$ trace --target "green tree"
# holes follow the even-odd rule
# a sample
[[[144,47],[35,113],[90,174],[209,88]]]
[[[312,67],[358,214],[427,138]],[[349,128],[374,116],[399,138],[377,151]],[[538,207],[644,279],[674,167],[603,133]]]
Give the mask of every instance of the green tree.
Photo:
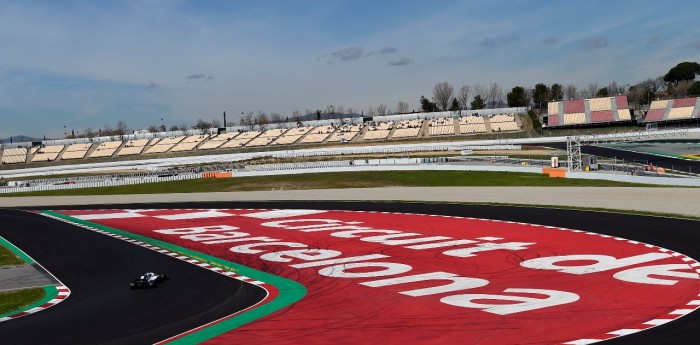
[[[212,124],[206,121],[201,118],[199,118],[196,124],[191,128],[196,129],[205,130],[211,128],[212,128]]]
[[[561,84],[555,83],[551,85],[549,101],[550,100],[562,100],[564,97],[563,91],[563,87]]]
[[[599,89],[596,94],[597,97],[606,97],[610,96],[607,87],[602,87],[604,88]]]
[[[537,83],[532,93],[532,97],[534,102],[540,110],[546,107],[549,99],[550,90],[546,85],[542,83]]]
[[[683,62],[670,69],[668,73],[664,75],[663,80],[670,83],[676,83],[683,80],[692,81],[694,80],[696,75],[700,74],[700,65],[696,62]]]
[[[507,103],[509,107],[524,107],[529,105],[529,99],[526,91],[522,86],[517,86],[512,88],[512,90],[508,93],[506,97],[507,99]]]
[[[485,107],[485,103],[481,96],[480,95],[476,95],[471,103],[471,109],[473,110],[484,109]]]
[[[688,95],[699,96],[700,96],[700,82],[694,82],[692,86],[688,89]]]
[[[421,109],[425,112],[434,112],[438,111],[438,107],[436,103],[431,101],[423,96],[422,95],[420,99]]]
[[[452,98],[454,90],[453,91],[453,86],[446,82],[442,82],[436,84],[433,91],[433,99],[435,103],[442,110],[447,110],[450,105],[450,99]]]
[[[457,111],[461,109],[459,102],[456,98],[453,98],[451,105],[449,109],[451,111]]]

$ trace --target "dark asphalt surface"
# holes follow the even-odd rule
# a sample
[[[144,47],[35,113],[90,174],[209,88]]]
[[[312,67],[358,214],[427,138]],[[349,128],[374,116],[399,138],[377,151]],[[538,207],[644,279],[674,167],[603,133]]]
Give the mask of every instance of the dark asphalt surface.
[[[132,244],[32,213],[12,210],[0,210],[0,235],[27,253],[72,290],[68,299],[46,310],[17,319],[0,323],[0,344],[149,344],[166,339],[245,308],[265,297],[264,289],[238,281],[156,252]],[[147,271],[167,274],[171,278],[154,289],[130,290],[129,284],[133,278]]]
[[[479,205],[403,203],[335,202],[236,202],[224,203],[136,204],[131,208],[291,208],[336,209],[436,214],[445,215],[507,220],[564,227],[606,234],[658,245],[687,255],[694,258],[700,258],[700,221],[586,211],[554,210],[541,208]],[[56,234],[52,239],[39,240],[26,237],[25,242],[17,243],[21,248],[32,247],[42,252],[54,251],[53,246],[69,250],[83,250],[87,248],[100,254],[107,268],[97,265],[90,269],[81,265],[61,267],[53,264],[47,267],[68,285],[73,281],[77,282],[110,269],[116,269],[139,260],[127,257],[109,262],[113,255],[107,255],[115,240],[95,234],[83,240],[90,246],[81,245],[74,242],[59,245],[51,241],[62,242],[61,233],[69,226],[47,220],[43,221],[15,212],[9,222],[3,216],[0,234],[4,236],[8,228],[26,229],[31,227],[25,224],[44,225]],[[133,309],[122,307],[122,303],[111,303],[110,310],[106,307],[93,307],[91,303],[109,303],[99,301],[106,296],[96,296],[101,290],[92,288],[84,283],[81,289],[76,286],[72,297],[74,304],[62,303],[80,316],[71,317],[72,330],[54,334],[55,327],[43,324],[51,319],[51,310],[40,313],[47,313],[45,318],[31,320],[32,329],[42,329],[43,336],[36,336],[47,341],[55,339],[70,339],[64,343],[81,343],[81,338],[77,336],[84,330],[88,332],[95,331],[94,327],[106,327],[110,330],[112,325],[120,325],[121,321],[112,321],[112,318],[128,318]],[[638,333],[602,342],[607,345],[652,344],[696,344],[700,334],[700,313],[694,312],[675,321]],[[178,322],[178,318],[162,318],[166,313],[160,310],[151,313],[150,321],[138,321],[142,329],[151,329],[155,332],[170,327],[164,322],[162,326],[150,325],[151,321],[163,321]],[[91,316],[104,320],[101,326],[84,324]],[[116,331],[99,338],[104,342],[120,335]],[[0,324],[0,342],[5,342],[6,326]],[[153,308],[166,308],[172,304],[165,301],[156,304]],[[194,314],[189,303],[180,308],[188,314]],[[100,205],[100,208],[124,208],[123,205]],[[176,282],[172,281],[163,285],[163,290],[174,286]],[[136,299],[133,294],[120,294],[121,298]],[[63,261],[62,258],[48,259],[44,262]],[[141,267],[157,270],[154,264]],[[122,334],[115,343],[125,342]],[[159,290],[147,291],[157,297]],[[33,254],[38,261],[42,262],[42,258],[37,254]],[[41,245],[32,245],[33,240],[41,243]],[[119,284],[132,273],[124,273],[125,277]],[[63,307],[59,303],[56,313]],[[83,208],[95,208],[92,204]],[[50,248],[39,249],[42,245]],[[583,320],[588,323],[596,320]]]
[[[581,149],[582,153],[611,158],[615,158],[629,162],[634,161],[641,164],[653,164],[654,166],[661,167],[668,169],[674,169],[680,171],[698,173],[700,172],[700,161],[692,161],[668,157],[659,156],[650,154],[639,153],[616,149],[593,146],[583,146]],[[541,143],[540,146],[550,147],[559,149],[566,150],[566,143]]]

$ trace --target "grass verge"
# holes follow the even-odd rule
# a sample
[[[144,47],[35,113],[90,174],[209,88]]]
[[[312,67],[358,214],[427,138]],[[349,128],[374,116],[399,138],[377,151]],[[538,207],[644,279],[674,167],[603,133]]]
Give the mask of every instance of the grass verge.
[[[43,288],[39,287],[40,288],[34,288],[8,291],[4,292],[0,292],[0,315],[22,308],[44,298],[45,292]]]
[[[14,254],[11,250],[0,244],[0,267],[5,266],[20,265],[24,263],[18,256]]]
[[[136,185],[96,188],[85,188],[65,190],[6,194],[1,197],[18,196],[60,196],[143,194],[250,191],[362,188],[391,187],[403,186],[410,187],[504,186],[561,187],[638,187],[647,185],[601,180],[567,179],[551,178],[542,174],[507,172],[449,171],[370,171],[362,172],[311,173],[290,175],[239,177],[227,179],[203,179],[142,184]]]

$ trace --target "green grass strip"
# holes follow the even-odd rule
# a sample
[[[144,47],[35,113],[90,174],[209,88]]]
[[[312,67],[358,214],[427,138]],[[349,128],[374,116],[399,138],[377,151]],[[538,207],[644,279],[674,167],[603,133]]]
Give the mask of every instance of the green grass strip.
[[[68,189],[64,190],[27,192],[7,194],[0,194],[0,197],[27,196],[60,196],[148,194],[191,193],[249,191],[324,189],[363,188],[401,186],[409,187],[494,186],[528,186],[551,187],[655,187],[651,185],[601,180],[573,179],[551,178],[547,175],[538,173],[476,171],[377,171],[331,172],[320,173],[310,170],[301,174],[262,176],[238,177],[218,179],[200,179],[147,183],[135,185]]]
[[[31,264],[35,262],[28,255],[0,236],[0,266],[9,265],[18,265],[24,263]]]
[[[56,287],[52,285],[48,285],[41,288],[35,288],[14,290],[9,293],[0,293],[0,318],[20,313],[39,306],[53,299],[58,295],[58,291]],[[36,263],[33,259],[21,250],[5,239],[0,236],[0,249],[6,248],[18,258],[22,261],[19,264],[25,263],[30,264]],[[22,299],[22,303],[17,304],[9,301],[17,298]]]
[[[33,288],[17,290],[13,290],[5,293],[0,293],[0,318],[11,316],[42,305],[52,300],[58,295],[58,291],[56,287],[51,285],[47,285],[40,288]],[[10,302],[14,299],[21,299],[20,303]]]
[[[79,219],[53,211],[46,210],[41,213],[55,217],[137,240],[208,263],[214,266],[233,271],[248,277],[274,286],[279,292],[278,297],[271,301],[233,317],[211,325],[195,332],[169,342],[171,344],[197,344],[210,339],[259,319],[291,305],[305,296],[307,291],[305,287],[298,282],[257,270],[225,260],[159,240]]]

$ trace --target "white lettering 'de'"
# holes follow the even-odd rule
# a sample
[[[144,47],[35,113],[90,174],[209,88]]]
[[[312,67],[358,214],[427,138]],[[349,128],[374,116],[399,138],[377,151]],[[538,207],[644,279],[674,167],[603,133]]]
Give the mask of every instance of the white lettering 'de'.
[[[503,250],[515,251],[518,250],[523,250],[536,243],[518,242],[510,242],[506,243],[486,243],[478,244],[474,247],[459,249],[447,250],[442,253],[449,256],[460,257],[464,258],[476,256],[475,253],[488,251]]]
[[[580,298],[577,294],[563,291],[538,289],[516,288],[504,289],[504,293],[534,294],[547,296],[546,298],[542,298],[519,296],[515,296],[492,294],[467,294],[448,296],[441,299],[441,302],[447,304],[459,307],[480,309],[486,312],[499,315],[507,315],[575,302]],[[474,301],[499,301],[502,303],[479,303]],[[503,302],[517,302],[510,304],[503,304]]]
[[[527,268],[542,270],[552,270],[559,271],[563,273],[575,274],[579,275],[606,271],[648,262],[670,257],[671,255],[663,253],[649,253],[620,259],[611,256],[603,255],[572,255],[545,257],[532,259],[521,262],[520,265]],[[596,263],[587,263],[580,265],[558,265],[569,261],[593,261]]]
[[[674,272],[677,270],[692,270],[692,267],[686,264],[668,264],[664,265],[646,266],[633,268],[613,274],[613,277],[619,280],[634,283],[661,285],[675,285],[679,280],[671,279],[662,279],[650,277],[652,276],[650,275],[694,279],[699,279],[698,274],[694,272]]]

